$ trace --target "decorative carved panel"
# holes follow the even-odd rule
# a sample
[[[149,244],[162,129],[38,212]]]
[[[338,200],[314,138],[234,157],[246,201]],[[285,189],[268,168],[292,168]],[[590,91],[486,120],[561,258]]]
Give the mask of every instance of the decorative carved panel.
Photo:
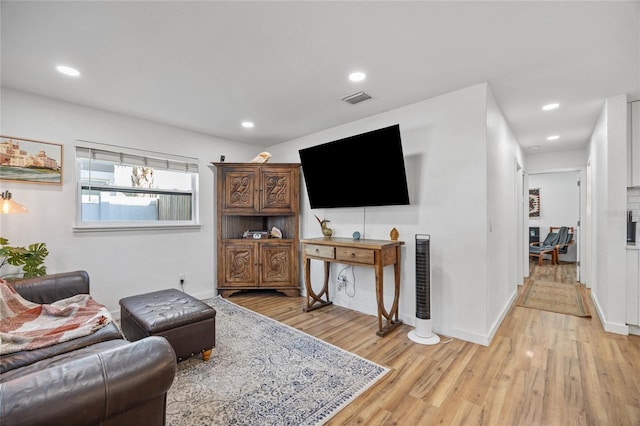
[[[263,171],[261,177],[261,189],[260,193],[261,199],[261,209],[264,211],[275,212],[285,214],[290,214],[297,211],[298,197],[298,179],[293,176],[299,176],[293,173],[290,169],[281,170],[275,169]]]
[[[225,208],[244,208],[255,209],[255,187],[256,183],[255,178],[255,173],[251,171],[230,171],[225,174]]]
[[[279,245],[264,244],[262,248],[262,261],[261,265],[262,271],[262,279],[265,283],[282,282],[288,282],[291,278],[291,245],[287,244]]]
[[[255,250],[254,245],[250,244],[248,245],[225,245],[225,265],[226,277],[225,281],[229,284],[233,283],[240,284],[255,284]]]
[[[289,174],[277,174],[265,173],[264,178],[264,186],[265,190],[264,199],[266,206],[275,207],[290,206],[290,193],[289,188],[290,183]]]

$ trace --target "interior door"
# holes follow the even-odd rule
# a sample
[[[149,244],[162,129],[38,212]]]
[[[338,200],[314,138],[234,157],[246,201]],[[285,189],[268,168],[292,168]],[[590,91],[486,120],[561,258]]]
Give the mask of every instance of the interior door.
[[[582,213],[583,198],[582,195],[582,172],[580,171],[577,175],[577,179],[578,197],[579,203],[578,220],[575,226],[574,237],[576,240],[576,255],[577,259],[576,264],[576,281],[580,282],[581,275],[580,274],[581,256],[582,234],[581,236]]]
[[[522,167],[516,157],[515,162],[515,179],[514,196],[516,203],[515,231],[517,252],[517,260],[514,281],[519,285],[523,285],[523,277],[528,276],[528,268],[525,268],[522,260],[525,256],[526,251],[524,246],[525,236],[527,232],[524,225],[523,206],[524,200],[524,175]]]
[[[523,169],[522,180],[522,212],[521,214],[523,226],[522,231],[527,235],[523,239],[523,248],[522,265],[523,277],[528,278],[529,276],[529,228],[528,224],[529,218],[529,198],[528,194],[529,182],[529,176]]]

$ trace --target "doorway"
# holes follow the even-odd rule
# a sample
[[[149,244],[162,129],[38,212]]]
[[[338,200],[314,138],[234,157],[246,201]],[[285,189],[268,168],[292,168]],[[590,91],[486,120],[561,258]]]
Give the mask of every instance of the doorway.
[[[559,255],[559,262],[564,263],[574,263],[576,267],[576,281],[580,282],[581,254],[582,241],[580,230],[582,197],[581,190],[581,170],[570,170],[568,171],[555,171],[529,174],[529,190],[536,190],[539,195],[539,211],[535,217],[529,217],[528,224],[530,229],[537,228],[540,241],[544,241],[551,227],[565,226],[574,228],[574,243],[568,248],[567,253]]]

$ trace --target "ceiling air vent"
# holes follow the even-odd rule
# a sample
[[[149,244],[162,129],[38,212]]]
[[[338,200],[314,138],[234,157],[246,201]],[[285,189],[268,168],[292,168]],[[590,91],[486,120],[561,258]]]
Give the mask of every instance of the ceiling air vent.
[[[341,99],[351,104],[355,104],[371,99],[371,96],[366,93],[362,91],[355,93],[344,97]]]

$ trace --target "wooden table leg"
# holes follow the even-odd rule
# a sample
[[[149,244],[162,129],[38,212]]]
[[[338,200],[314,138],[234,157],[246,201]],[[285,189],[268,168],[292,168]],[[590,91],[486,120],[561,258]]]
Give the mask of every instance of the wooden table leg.
[[[310,258],[304,256],[304,276],[306,292],[307,304],[302,311],[306,312],[327,306],[332,304],[332,301],[329,301],[329,293],[328,286],[330,267],[330,262],[324,262],[324,281],[322,290],[317,295],[313,290],[311,284]]]
[[[396,246],[397,256],[397,260],[394,266],[394,278],[395,282],[394,293],[394,300],[393,305],[391,311],[394,316],[394,321],[401,323],[398,318],[398,312],[400,291],[401,271],[400,266],[401,252],[401,248]]]
[[[396,247],[396,262],[394,265],[394,276],[395,280],[394,293],[394,298],[392,306],[389,312],[386,311],[384,304],[383,277],[383,267],[381,263],[375,266],[376,285],[376,294],[378,309],[378,331],[375,333],[381,338],[402,324],[402,321],[398,319],[398,311],[400,284],[400,248]],[[386,320],[383,326],[383,318]]]

